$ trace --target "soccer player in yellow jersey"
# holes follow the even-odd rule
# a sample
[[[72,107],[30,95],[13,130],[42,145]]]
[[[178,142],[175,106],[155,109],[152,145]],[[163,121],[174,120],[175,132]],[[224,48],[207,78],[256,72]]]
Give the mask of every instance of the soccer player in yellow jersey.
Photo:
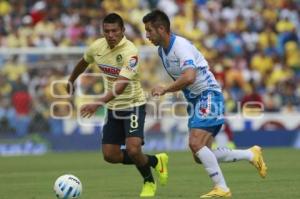
[[[124,35],[125,27],[122,19],[118,14],[112,13],[106,16],[103,21],[103,29],[104,37],[97,40],[89,46],[83,57],[76,66],[69,79],[68,91],[71,92],[74,82],[80,74],[84,72],[88,65],[92,63],[96,63],[103,73],[106,87],[106,91],[103,97],[99,97],[95,103],[83,106],[80,111],[83,117],[89,117],[93,115],[100,106],[106,104],[108,109],[107,120],[103,128],[102,145],[102,150],[105,161],[112,163],[135,164],[144,179],[143,188],[140,197],[150,197],[155,196],[156,188],[156,184],[151,172],[151,166],[157,171],[160,183],[164,186],[167,182],[168,174],[167,170],[168,156],[164,152],[156,155],[147,155],[143,154],[142,149],[144,135],[145,109],[146,100],[139,79],[139,61],[137,48]],[[120,149],[125,144],[127,149]]]

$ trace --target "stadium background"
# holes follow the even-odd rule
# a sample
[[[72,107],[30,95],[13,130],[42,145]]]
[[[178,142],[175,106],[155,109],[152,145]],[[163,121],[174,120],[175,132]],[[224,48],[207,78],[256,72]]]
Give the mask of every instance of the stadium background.
[[[214,1],[200,0],[109,0],[85,0],[42,1],[28,0],[0,0],[0,7],[0,155],[41,154],[50,151],[99,150],[99,139],[105,111],[100,109],[92,120],[81,120],[77,114],[79,104],[91,100],[90,96],[103,92],[103,84],[100,76],[87,75],[82,77],[77,85],[77,91],[73,101],[66,95],[64,88],[65,81],[87,45],[102,35],[101,30],[101,22],[106,13],[117,12],[124,18],[127,38],[133,41],[140,49],[140,63],[143,69],[142,82],[144,88],[148,93],[154,85],[171,81],[161,65],[155,48],[147,42],[141,18],[150,10],[156,8],[164,10],[171,18],[173,31],[190,39],[201,51],[209,61],[211,69],[223,88],[226,100],[227,122],[232,131],[235,144],[240,147],[247,147],[255,143],[272,147],[283,146],[300,148],[300,49],[299,45],[300,31],[300,2],[295,0],[218,0]],[[178,93],[156,100],[147,95],[149,101],[146,128],[146,150],[187,150],[186,140],[187,135],[184,98]],[[264,109],[261,113],[257,106],[243,107],[248,102],[259,102]],[[99,72],[95,66],[90,66],[88,72]],[[172,106],[175,102],[179,102],[177,106]]]

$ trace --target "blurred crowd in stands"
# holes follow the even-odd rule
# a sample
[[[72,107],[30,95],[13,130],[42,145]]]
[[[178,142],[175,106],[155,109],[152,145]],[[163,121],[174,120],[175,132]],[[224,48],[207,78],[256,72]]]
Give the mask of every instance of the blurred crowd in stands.
[[[157,8],[165,11],[171,19],[173,33],[186,37],[194,43],[209,61],[211,69],[223,87],[226,100],[226,112],[237,112],[240,106],[250,101],[261,102],[266,112],[295,113],[300,112],[300,1],[296,0],[84,0],[46,0],[42,1],[32,0],[0,0],[0,49],[30,47],[52,48],[57,47],[71,47],[75,46],[84,47],[102,35],[101,28],[102,19],[107,13],[117,12],[125,19],[126,36],[138,46],[151,46],[146,39],[142,18],[149,11]],[[49,108],[55,98],[50,93],[50,84],[53,79],[65,79],[73,66],[64,63],[59,66],[50,62],[54,59],[41,62],[35,55],[25,59],[17,55],[7,57],[0,55],[0,131],[16,131],[19,136],[24,135],[29,131],[42,131],[47,130],[57,134],[61,131],[61,120],[50,117]],[[166,73],[158,71],[160,62],[155,52],[143,54],[142,65],[143,69],[142,80],[144,88],[148,91],[158,82],[167,81]],[[88,78],[82,83],[90,93],[97,93],[103,90],[102,83]],[[167,96],[165,100],[173,101],[182,101],[182,95]],[[57,115],[64,116],[68,105],[55,109]],[[62,86],[58,91],[63,92]]]

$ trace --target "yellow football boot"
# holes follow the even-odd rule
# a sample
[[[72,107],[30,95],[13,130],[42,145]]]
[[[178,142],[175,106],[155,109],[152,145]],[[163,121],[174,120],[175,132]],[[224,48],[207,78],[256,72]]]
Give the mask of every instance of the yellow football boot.
[[[251,147],[250,150],[254,155],[252,160],[249,162],[254,165],[258,171],[260,176],[263,178],[265,178],[267,174],[267,167],[263,159],[262,151],[261,147],[254,145],[256,146]]]
[[[230,191],[231,190],[225,191],[221,188],[216,186],[213,190],[208,193],[201,196],[199,197],[202,198],[211,198],[226,197],[231,197],[232,195]]]
[[[162,153],[155,155],[158,160],[158,162],[155,168],[156,172],[157,172],[159,177],[159,181],[161,185],[166,185],[168,180],[168,155],[165,153]]]
[[[142,190],[140,194],[140,197],[154,197],[156,192],[156,184],[152,182],[145,182],[143,186]]]

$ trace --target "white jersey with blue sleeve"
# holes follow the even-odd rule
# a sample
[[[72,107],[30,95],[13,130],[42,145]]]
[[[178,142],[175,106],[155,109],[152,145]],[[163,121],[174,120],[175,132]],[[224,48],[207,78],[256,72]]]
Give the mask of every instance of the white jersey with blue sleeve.
[[[171,77],[174,81],[175,80],[180,77],[181,73],[188,68],[194,68],[197,73],[195,82],[183,89],[183,91],[187,99],[194,96],[197,96],[203,92],[203,91],[210,90],[221,92],[221,88],[214,76],[209,69],[208,63],[204,57],[195,46],[186,39],[182,37],[172,34],[171,37],[169,47],[168,49],[164,49],[161,47],[159,47],[158,52],[161,58],[163,64],[167,72]]]
[[[200,52],[189,41],[182,37],[171,34],[170,43],[168,49],[164,49],[159,47],[158,51],[164,66],[169,75],[175,80],[180,77],[183,71],[189,68],[196,70],[196,79],[194,83],[183,89],[184,94],[189,103],[187,110],[189,117],[188,125],[189,129],[196,128],[203,129],[215,136],[218,132],[224,122],[224,114],[225,110],[223,94],[221,92],[221,88],[214,76],[209,69],[208,63]]]

